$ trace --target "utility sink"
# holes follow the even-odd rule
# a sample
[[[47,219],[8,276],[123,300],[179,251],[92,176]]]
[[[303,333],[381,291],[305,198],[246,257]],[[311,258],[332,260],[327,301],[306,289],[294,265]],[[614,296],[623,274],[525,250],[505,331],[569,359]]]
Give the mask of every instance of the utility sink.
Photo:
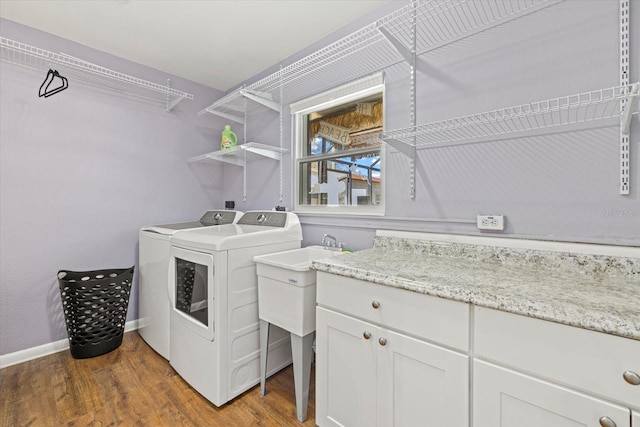
[[[316,271],[310,269],[310,264],[315,260],[342,255],[340,251],[328,250],[321,246],[310,246],[304,248],[253,257],[256,263],[258,279],[259,318],[302,337],[315,330],[316,280]]]
[[[310,269],[311,263],[315,260],[342,255],[340,251],[328,250],[321,246],[310,246],[304,248],[270,254],[255,256],[253,259],[256,264],[258,280],[258,305],[260,324],[260,382],[262,396],[266,395],[266,379],[270,326],[275,325],[289,332],[290,336],[293,365],[297,418],[301,423],[306,420],[307,414],[311,365],[313,357],[313,343],[316,324],[315,320],[316,292],[316,271]]]

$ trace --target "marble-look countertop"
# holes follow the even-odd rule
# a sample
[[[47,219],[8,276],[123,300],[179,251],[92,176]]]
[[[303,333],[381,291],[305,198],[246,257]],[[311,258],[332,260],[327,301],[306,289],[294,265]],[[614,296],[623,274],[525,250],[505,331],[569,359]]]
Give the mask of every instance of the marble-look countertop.
[[[640,340],[640,259],[501,248],[464,244],[431,242],[377,236],[373,248],[336,257],[314,261],[311,268],[321,271],[485,307],[634,339]]]

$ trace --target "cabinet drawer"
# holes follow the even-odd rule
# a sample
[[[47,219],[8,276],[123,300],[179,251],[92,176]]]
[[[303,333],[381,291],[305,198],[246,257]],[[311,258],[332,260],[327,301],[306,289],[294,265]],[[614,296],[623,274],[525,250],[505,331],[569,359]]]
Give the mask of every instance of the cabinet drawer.
[[[514,371],[476,360],[474,366],[473,394],[474,398],[473,421],[474,427],[499,427],[588,426],[614,425],[618,427],[630,427],[629,408],[616,404]],[[614,424],[608,424],[600,419],[610,418]]]
[[[404,290],[322,272],[317,273],[317,301],[319,305],[414,336],[442,344],[468,352],[469,342],[469,308],[467,304]]]
[[[475,340],[474,345],[476,357],[484,358],[571,386],[601,396],[623,402],[633,408],[640,408],[640,385],[632,385],[623,378],[625,371],[631,371],[640,374],[640,341],[615,336],[494,310],[476,307],[474,320],[475,330]]]

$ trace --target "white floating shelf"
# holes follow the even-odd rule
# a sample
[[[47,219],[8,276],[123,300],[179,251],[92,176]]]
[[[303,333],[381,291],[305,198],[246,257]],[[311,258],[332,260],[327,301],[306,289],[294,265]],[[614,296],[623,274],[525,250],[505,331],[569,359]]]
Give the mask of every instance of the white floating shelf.
[[[640,91],[640,83],[629,85],[597,90],[564,97],[530,103],[421,125],[384,132],[382,136],[383,140],[409,156],[411,152],[411,148],[402,148],[402,144],[409,147],[455,142],[465,143],[471,140],[484,139],[522,132],[551,128],[566,125],[583,123],[620,116],[621,126],[628,132],[631,116],[636,113],[635,108]],[[629,108],[621,113],[620,106],[625,99]]]
[[[45,70],[51,68],[56,69],[62,74],[90,84],[142,98],[151,99],[165,103],[168,112],[185,98],[190,100],[194,98],[192,94],[176,90],[170,87],[169,79],[166,85],[162,85],[118,72],[62,53],[55,53],[2,37],[0,37],[0,60],[13,63],[31,68]]]

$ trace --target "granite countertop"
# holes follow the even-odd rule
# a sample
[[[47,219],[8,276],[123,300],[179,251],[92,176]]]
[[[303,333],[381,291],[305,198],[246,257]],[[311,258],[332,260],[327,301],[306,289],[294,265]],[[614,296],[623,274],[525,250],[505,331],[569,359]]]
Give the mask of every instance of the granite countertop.
[[[387,237],[375,237],[373,248],[332,258],[314,261],[311,267],[316,270],[458,301],[634,339],[640,340],[640,259],[608,256],[584,255],[560,252],[499,248],[466,244],[442,243]]]

